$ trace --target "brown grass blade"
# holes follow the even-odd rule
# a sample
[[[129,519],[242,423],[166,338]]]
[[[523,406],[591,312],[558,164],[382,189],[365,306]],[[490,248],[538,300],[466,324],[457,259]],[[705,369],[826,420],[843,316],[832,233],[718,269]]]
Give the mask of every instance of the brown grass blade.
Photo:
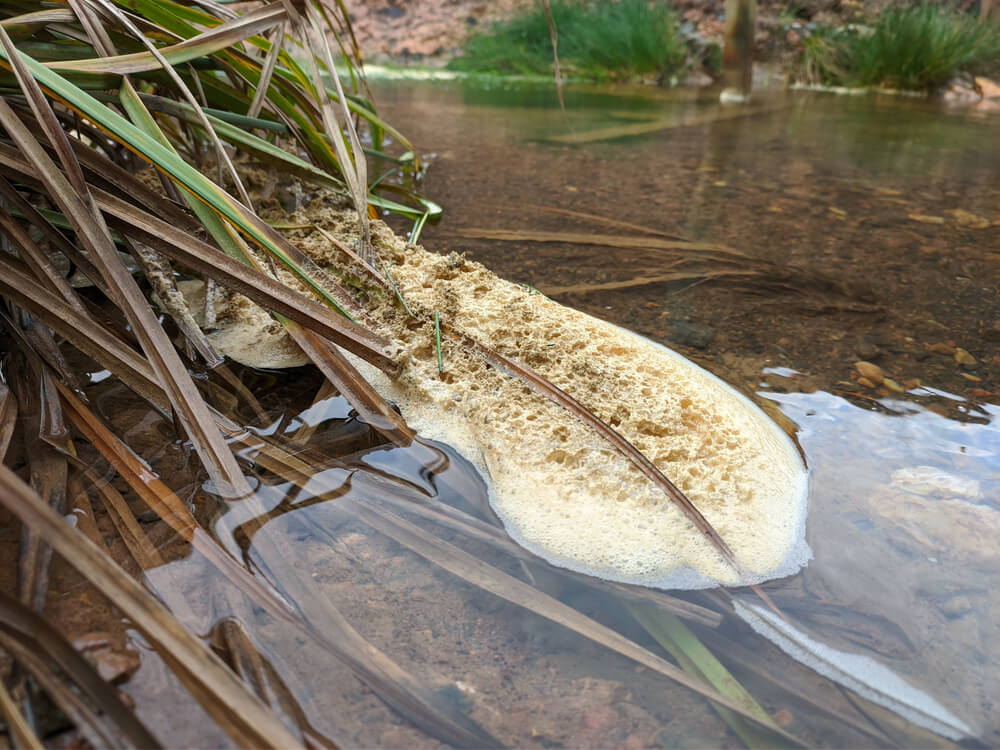
[[[409,445],[417,435],[403,419],[361,375],[353,365],[329,343],[313,332],[292,321],[283,321],[286,331],[330,382],[351,404],[366,422],[393,443],[402,446]]]
[[[59,251],[69,259],[72,264],[108,297],[108,292],[103,280],[89,259],[67,240],[65,236],[60,232],[26,199],[4,178],[0,176],[0,195],[9,202],[11,208],[16,208],[29,223],[41,231],[52,248]]]
[[[21,749],[44,750],[44,746],[39,738],[35,735],[23,714],[10,694],[5,683],[0,680],[0,712],[3,716],[8,731],[14,741],[15,747]]]
[[[270,572],[270,579],[283,590],[302,616],[298,617],[273,593],[241,566],[198,526],[184,504],[67,389],[60,387],[68,415],[74,424],[116,469],[134,491],[164,520],[255,602],[278,619],[294,626],[299,632],[346,664],[393,708],[435,736],[453,744],[479,746],[497,745],[495,740],[420,682],[360,636],[332,604],[316,591],[310,579],[304,577],[305,565],[289,564],[295,553],[264,534],[255,544],[255,550],[264,568]],[[251,495],[240,501],[251,508],[257,502]],[[259,515],[264,509],[257,504],[256,511]]]
[[[0,465],[0,503],[39,533],[67,562],[102,591],[145,635],[177,673],[206,710],[239,745],[251,747],[290,748],[298,746],[297,740],[245,686],[200,642],[181,628],[164,607],[117,567],[106,555],[67,524],[6,467]]]
[[[17,400],[6,384],[0,379],[0,462],[4,461],[17,424],[19,410]]]
[[[748,257],[738,251],[715,244],[641,236],[595,234],[591,233],[475,228],[461,228],[454,231],[455,236],[472,239],[485,239],[509,242],[526,242],[559,243],[645,250],[673,250],[718,252],[737,257]]]
[[[255,692],[265,702],[281,715],[287,717],[286,722],[296,725],[302,733],[307,747],[328,750],[336,750],[337,745],[314,727],[294,696],[272,664],[260,654],[241,624],[231,619],[226,619],[217,626],[213,634],[227,661],[231,667]]]
[[[66,434],[51,375],[34,371],[23,356],[18,353],[7,357],[5,363],[9,382],[17,397],[23,426],[24,452],[28,465],[32,489],[58,513],[64,513],[66,498],[67,468],[65,455],[53,447],[54,438],[49,427],[54,424],[65,446]],[[48,577],[52,554],[51,550],[31,528],[22,526],[17,567],[17,590],[20,601],[37,613],[43,611],[48,590]]]
[[[80,691],[110,718],[120,737],[138,748],[151,748],[160,746],[139,719],[125,707],[114,688],[101,678],[91,664],[83,657],[46,621],[4,594],[0,592],[0,627],[17,636],[25,651],[40,662],[44,659],[50,659],[71,678]]]
[[[82,315],[88,314],[79,298],[68,282],[54,266],[48,254],[43,251],[5,208],[0,207],[0,229],[17,248],[21,258],[32,270],[37,279],[51,290],[59,295]]]
[[[536,392],[562,407],[589,426],[624,456],[669,497],[708,540],[716,550],[742,577],[743,573],[730,548],[714,528],[686,496],[643,454],[628,440],[567,393],[528,367],[508,358],[468,336],[447,329],[447,336],[460,345],[481,355],[492,366],[521,380]]]

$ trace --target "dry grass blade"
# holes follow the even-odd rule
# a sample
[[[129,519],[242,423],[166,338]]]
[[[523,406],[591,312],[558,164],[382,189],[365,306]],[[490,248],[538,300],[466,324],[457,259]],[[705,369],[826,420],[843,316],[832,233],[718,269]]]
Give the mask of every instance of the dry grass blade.
[[[713,109],[708,112],[699,112],[679,117],[659,119],[646,122],[606,127],[584,132],[577,132],[554,137],[550,140],[561,143],[582,144],[648,134],[670,129],[700,125],[773,113],[784,107],[769,106],[755,108]]]
[[[282,48],[282,44],[285,34],[285,24],[283,23],[273,32],[270,42],[271,46],[265,59],[260,78],[257,85],[252,102],[247,112],[247,117],[257,118],[267,98],[266,96],[275,67]]]
[[[3,716],[8,731],[14,741],[15,746],[20,749],[44,750],[44,746],[40,739],[36,736],[5,685],[0,679],[0,712]]]
[[[16,247],[22,260],[29,265],[39,281],[58,294],[81,314],[87,314],[85,309],[74,290],[53,264],[50,256],[37,245],[27,231],[23,229],[5,207],[0,206],[0,229]]]
[[[216,647],[224,652],[224,657],[233,669],[255,692],[263,700],[281,715],[288,717],[286,721],[299,727],[308,748],[335,750],[338,745],[314,728],[309,719],[290,690],[270,662],[260,654],[243,627],[232,619],[226,619],[215,628]]]
[[[655,464],[625,438],[570,395],[526,366],[512,360],[466,335],[448,330],[448,337],[468,349],[479,353],[492,366],[521,380],[536,392],[565,409],[590,427],[624,456],[674,502],[720,555],[742,577],[743,573],[731,550],[719,534],[685,495],[657,468]]]
[[[114,688],[98,675],[94,667],[71,646],[47,621],[31,612],[14,600],[0,593],[0,626],[14,635],[27,652],[38,660],[51,660],[72,679],[76,687],[94,703],[113,723],[117,741],[125,740],[139,748],[151,748],[160,746],[139,719],[125,707]]]
[[[361,254],[369,265],[373,265],[374,258],[371,247],[369,223],[367,209],[367,166],[364,154],[352,121],[345,94],[337,72],[324,29],[324,25],[312,1],[306,0],[306,19],[299,19],[300,36],[309,41],[309,49],[314,53],[308,56],[315,90],[320,99],[322,116],[327,136],[334,145],[341,170],[350,190],[358,216],[361,246]],[[317,63],[317,56],[322,58],[335,85],[353,154],[348,152],[333,104],[329,97]]]
[[[587,233],[528,230],[516,230],[476,228],[465,228],[454,231],[456,236],[473,239],[485,239],[509,242],[525,242],[562,243],[578,245],[595,245],[605,247],[648,250],[674,250],[716,252],[730,256],[747,258],[743,253],[717,244],[662,239],[644,236],[609,235]]]
[[[18,412],[19,412],[17,400],[6,384],[0,381],[0,462],[4,461],[17,424]]]
[[[92,196],[86,185],[75,189],[51,160],[7,103],[0,99],[0,120],[8,134],[38,173],[50,196],[70,221],[112,293],[115,302],[122,307],[182,423],[210,476],[221,485],[228,485],[239,495],[250,491],[236,462],[211,420],[209,413],[187,371],[135,282],[119,258],[109,231],[101,215],[94,207]],[[25,68],[18,52],[1,28],[0,36],[22,88],[36,95],[30,99],[33,105],[42,94],[38,84]],[[34,114],[52,143],[65,142],[65,136],[43,97]],[[68,159],[80,169],[70,153]]]
[[[408,445],[415,439],[415,433],[400,415],[385,401],[348,360],[329,343],[311,331],[291,321],[283,321],[286,331],[330,382],[351,404],[366,422],[396,445]]]
[[[40,373],[34,370],[20,353],[13,353],[5,359],[6,375],[17,397],[22,421],[23,453],[27,460],[32,488],[57,512],[63,513],[65,508],[67,476],[66,453],[68,449],[67,435],[52,378],[47,372]],[[43,612],[48,589],[48,579],[52,552],[31,528],[22,527],[17,568],[17,589],[20,600],[34,611]]]
[[[41,231],[51,248],[60,252],[72,263],[75,268],[107,295],[107,288],[102,278],[88,258],[69,242],[64,235],[60,232],[23,196],[4,177],[0,176],[0,194],[9,204],[8,208],[15,209],[32,225]],[[0,144],[3,148],[7,147]]]
[[[0,465],[0,503],[35,530],[73,567],[102,591],[147,637],[210,714],[237,744],[250,747],[291,748],[299,746],[298,741],[244,685],[201,643],[181,628],[166,609],[123,572],[96,547],[69,526],[6,467]]]
[[[373,486],[385,490],[367,499],[366,503],[428,520],[438,525],[461,533],[464,537],[481,542],[525,562],[534,562],[548,568],[547,563],[518,545],[500,528],[431,498],[424,499],[426,505],[407,499],[400,499],[398,490],[388,479],[372,474],[368,480]],[[682,618],[710,627],[717,627],[724,619],[717,612],[657,590],[608,581],[565,569],[555,569],[559,575],[573,580],[586,587],[607,593],[624,600],[638,602],[656,609],[672,613]],[[270,466],[271,471],[278,467]]]

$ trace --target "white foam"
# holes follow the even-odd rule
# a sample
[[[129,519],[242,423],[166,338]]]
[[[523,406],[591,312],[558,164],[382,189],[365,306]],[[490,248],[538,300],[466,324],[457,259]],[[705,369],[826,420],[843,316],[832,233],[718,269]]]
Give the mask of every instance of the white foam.
[[[928,694],[910,684],[884,665],[865,655],[843,652],[814,640],[762,606],[742,600],[734,600],[735,611],[756,632],[775,644],[795,660],[877,704],[920,726],[955,741],[975,735],[975,731]]]

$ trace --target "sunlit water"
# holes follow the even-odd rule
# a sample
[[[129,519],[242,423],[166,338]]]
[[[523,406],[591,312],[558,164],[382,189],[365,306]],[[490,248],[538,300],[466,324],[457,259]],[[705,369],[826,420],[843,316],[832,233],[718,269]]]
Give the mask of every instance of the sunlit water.
[[[549,89],[452,84],[380,84],[375,94],[390,122],[413,123],[406,131],[431,162],[422,189],[446,208],[442,225],[425,229],[422,241],[433,250],[466,250],[502,274],[677,348],[743,390],[772,403],[793,423],[812,476],[808,538],[815,557],[802,574],[762,587],[798,633],[833,650],[874,660],[939,705],[951,726],[990,745],[998,743],[1000,568],[1000,445],[997,342],[988,331],[1000,314],[996,304],[1000,155],[992,147],[997,120],[944,112],[927,103],[885,98],[765,97],[741,118],[683,92],[569,92],[564,116]],[[321,381],[305,372],[271,378],[246,372],[243,380],[259,389],[268,422],[246,409],[242,416],[263,435],[292,437],[304,428],[316,429],[307,446],[328,461],[301,487],[264,471],[255,504],[214,498],[192,485],[188,494],[202,520],[290,599],[310,622],[331,623],[331,604],[347,626],[505,744],[534,747],[655,747],[738,746],[739,742],[703,700],[651,671],[463,580],[360,519],[356,508],[382,500],[397,510],[438,500],[489,521],[482,484],[467,464],[441,446],[389,447],[355,420],[339,397],[312,401]],[[390,710],[339,661],[301,633],[236,596],[199,555],[184,547],[169,564],[148,572],[150,583],[188,626],[220,643],[223,621],[240,622],[267,662],[272,690],[289,722],[346,745],[435,747],[439,744]],[[813,746],[944,744],[815,675],[734,617],[718,629],[692,627],[781,724]],[[635,227],[599,221],[595,215],[695,241],[723,244],[770,265],[750,282],[682,277],[647,284],[630,281],[662,272],[669,261],[662,252],[583,241],[489,240],[494,230],[640,235]],[[510,554],[409,514],[409,520],[520,581],[528,580],[656,652],[659,648],[617,600],[536,563],[525,567]],[[162,668],[151,656],[126,688],[136,695],[164,695]],[[639,122],[663,126],[622,138],[574,144],[561,138]],[[858,384],[853,363],[873,359],[906,393]],[[161,453],[165,430],[134,418],[136,449]],[[970,369],[927,346],[964,348],[978,360]],[[249,467],[259,458],[251,438],[240,451]],[[727,607],[726,598],[691,595],[693,601]],[[335,628],[321,634],[342,645],[351,638]],[[102,407],[108,414],[123,402],[110,396]],[[761,601],[740,590],[740,602]],[[307,584],[284,585],[298,574]]]

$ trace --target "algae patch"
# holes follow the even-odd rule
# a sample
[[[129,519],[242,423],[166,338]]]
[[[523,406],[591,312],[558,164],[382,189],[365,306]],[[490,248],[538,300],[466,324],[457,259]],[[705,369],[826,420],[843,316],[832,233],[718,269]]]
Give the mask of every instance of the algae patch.
[[[378,269],[387,269],[415,317],[411,317],[395,297],[376,290],[361,291],[370,317],[363,322],[381,335],[402,343],[409,353],[399,377],[393,380],[358,359],[355,364],[385,398],[398,404],[406,420],[424,436],[450,444],[477,466],[488,482],[495,511],[514,540],[551,563],[610,580],[667,588],[690,588],[756,582],[793,573],[811,557],[804,540],[807,475],[794,444],[761,410],[726,384],[669,349],[557,303],[529,289],[503,280],[481,265],[458,255],[441,256],[407,244],[378,222],[373,227]],[[436,311],[443,323],[528,366],[574,397],[634,444],[684,492],[729,545],[748,577],[742,580],[678,508],[630,462],[574,416],[449,339],[442,343],[443,371],[439,371],[433,316]],[[301,228],[290,237],[322,267],[343,270],[350,262],[319,232]],[[291,218],[292,224],[317,225],[340,237],[351,233],[351,214],[325,208],[317,201]],[[230,347],[217,335],[212,344],[236,360],[260,366],[254,348]]]

